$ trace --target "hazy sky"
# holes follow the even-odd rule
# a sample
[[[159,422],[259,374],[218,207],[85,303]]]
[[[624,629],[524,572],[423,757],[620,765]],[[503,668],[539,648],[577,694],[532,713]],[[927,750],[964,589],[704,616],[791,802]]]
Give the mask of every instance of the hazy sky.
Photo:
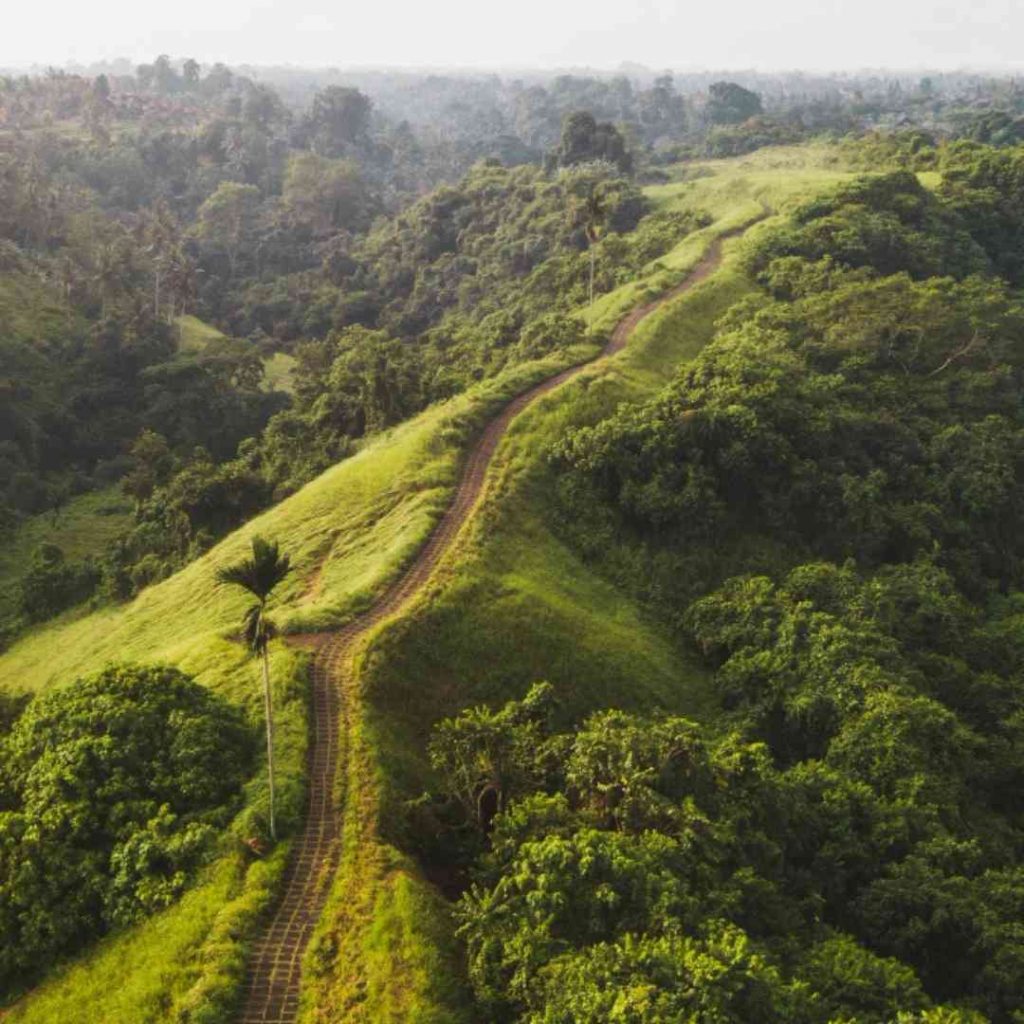
[[[0,36],[0,67],[124,57],[148,60],[159,53],[211,62],[351,66],[563,67],[572,65],[612,69],[627,60],[661,68],[852,69],[866,67],[996,68],[1024,66],[1024,2],[1017,0],[633,0],[242,0],[7,0]]]

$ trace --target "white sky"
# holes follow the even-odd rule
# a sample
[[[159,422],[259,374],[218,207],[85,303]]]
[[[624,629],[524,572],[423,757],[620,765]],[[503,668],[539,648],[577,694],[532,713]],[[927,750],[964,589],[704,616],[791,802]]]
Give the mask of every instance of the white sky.
[[[954,69],[1024,67],[1024,2],[1018,0],[658,0],[213,0],[4,0],[0,29],[0,66],[17,67],[122,57],[148,61],[160,53],[212,62],[352,67],[580,67],[611,68],[630,60],[658,69],[852,69],[868,67]]]

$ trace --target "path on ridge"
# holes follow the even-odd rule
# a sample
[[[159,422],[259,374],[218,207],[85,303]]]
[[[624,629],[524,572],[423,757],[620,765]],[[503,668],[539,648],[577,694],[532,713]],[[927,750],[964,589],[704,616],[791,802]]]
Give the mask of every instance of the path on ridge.
[[[333,792],[338,770],[340,701],[345,681],[341,676],[352,660],[346,656],[364,634],[409,603],[427,581],[472,513],[483,492],[487,473],[496,449],[514,419],[531,404],[578,374],[622,350],[638,324],[660,306],[696,286],[720,266],[725,234],[713,242],[702,260],[680,284],[650,302],[635,308],[617,325],[607,345],[595,359],[566,369],[517,396],[488,424],[469,452],[453,501],[415,560],[373,607],[342,628],[318,638],[313,675],[313,697],[308,762],[308,810],[282,883],[282,894],[271,919],[252,949],[239,1024],[293,1024],[298,1014],[302,956],[323,909],[340,854],[340,809],[334,805]]]

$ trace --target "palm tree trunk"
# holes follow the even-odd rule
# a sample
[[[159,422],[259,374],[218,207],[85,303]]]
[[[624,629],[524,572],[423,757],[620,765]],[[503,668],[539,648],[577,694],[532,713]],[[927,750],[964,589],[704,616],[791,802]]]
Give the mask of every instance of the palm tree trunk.
[[[271,838],[276,841],[275,814],[274,757],[274,733],[268,650],[264,644],[262,655],[262,663],[265,711],[269,786],[269,821]]]

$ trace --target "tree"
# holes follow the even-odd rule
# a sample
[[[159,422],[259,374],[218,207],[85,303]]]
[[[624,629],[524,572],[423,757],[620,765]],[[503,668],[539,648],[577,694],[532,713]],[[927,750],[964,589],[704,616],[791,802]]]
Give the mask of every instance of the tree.
[[[189,58],[184,61],[182,68],[182,76],[187,90],[192,91],[198,86],[200,79],[200,75],[201,69],[199,63],[194,58]]]
[[[713,124],[738,124],[763,112],[762,102],[759,95],[735,83],[722,81],[710,85],[706,113],[707,120]]]
[[[289,161],[283,185],[283,198],[285,205],[297,222],[310,230],[315,238],[332,235],[343,229],[356,230],[367,225],[371,208],[371,201],[356,163],[350,160],[332,160],[309,153],[295,154]]]
[[[222,249],[227,254],[231,278],[235,277],[239,252],[255,231],[260,199],[259,189],[254,186],[235,182],[222,182],[214,193],[203,203],[198,212],[197,233],[202,240],[212,247]]]
[[[34,554],[32,566],[19,583],[19,606],[21,612],[29,622],[39,622],[58,614],[62,611],[89,598],[99,582],[99,569],[91,560],[76,562],[66,561],[62,550],[56,545],[47,543],[40,546]]]
[[[597,161],[607,161],[615,165],[621,173],[627,174],[632,171],[633,159],[619,130],[612,123],[598,123],[590,112],[578,111],[567,116],[564,121],[559,145],[552,155],[555,165],[565,167]]]
[[[171,64],[170,59],[167,55],[159,55],[153,63],[153,84],[156,92],[161,95],[170,95],[178,91],[181,81],[179,76]]]
[[[511,797],[527,791],[535,785],[539,776],[537,762],[543,748],[547,724],[553,709],[553,690],[548,683],[533,684],[525,699],[508,703],[497,713],[484,706],[466,709],[456,718],[443,721],[436,726],[429,750],[431,765],[445,780],[448,790],[461,804],[468,818],[485,831],[496,813],[505,809]]]
[[[117,665],[33,699],[0,739],[0,935],[0,991],[20,988],[53,963],[113,927],[127,924],[173,903],[215,847],[218,831],[229,821],[253,761],[254,738],[238,708],[171,666]],[[12,708],[0,705],[0,725],[7,726]]]
[[[258,536],[254,536],[251,543],[253,555],[231,566],[219,568],[216,574],[217,581],[226,585],[238,586],[256,598],[256,603],[249,607],[243,616],[243,635],[252,652],[261,660],[264,696],[270,801],[269,822],[271,838],[276,840],[274,792],[274,730],[268,647],[276,628],[266,614],[266,605],[271,594],[290,572],[290,558],[280,554],[278,544],[269,542]]]
[[[596,244],[600,239],[605,226],[607,215],[607,205],[602,192],[597,185],[593,185],[583,201],[581,211],[584,229],[588,243],[589,259],[588,304],[588,334],[593,331],[593,315]]]
[[[132,463],[132,467],[122,480],[122,489],[138,502],[147,501],[157,487],[166,483],[174,469],[174,460],[169,446],[164,436],[146,427],[140,434],[133,444],[129,453]]]
[[[346,148],[362,140],[368,131],[372,105],[370,99],[356,88],[336,86],[328,86],[314,97],[309,119],[314,135],[314,150],[326,156],[337,156],[344,152]]]

